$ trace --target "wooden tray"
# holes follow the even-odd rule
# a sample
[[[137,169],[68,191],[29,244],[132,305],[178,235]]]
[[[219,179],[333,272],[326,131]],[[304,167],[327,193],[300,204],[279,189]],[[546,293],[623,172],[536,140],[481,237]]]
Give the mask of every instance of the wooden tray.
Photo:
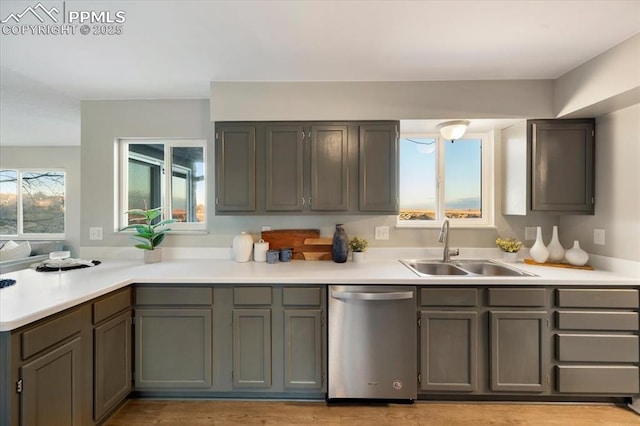
[[[566,263],[556,263],[550,262],[540,263],[536,262],[532,259],[528,258],[525,258],[524,261],[525,264],[533,265],[546,266],[564,268],[572,269],[591,270],[595,269],[592,266],[588,265],[579,266],[573,265]]]
[[[331,256],[332,238],[320,238],[320,231],[317,229],[284,229],[285,230],[262,231],[262,238],[269,243],[269,249],[279,249],[285,247],[293,247],[293,259],[302,260],[332,260]]]

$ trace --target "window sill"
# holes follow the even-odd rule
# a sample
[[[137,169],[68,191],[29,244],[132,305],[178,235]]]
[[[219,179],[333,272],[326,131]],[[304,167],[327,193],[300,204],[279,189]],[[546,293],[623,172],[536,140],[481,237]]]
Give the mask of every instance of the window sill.
[[[442,221],[416,221],[416,223],[397,222],[394,228],[401,229],[440,229],[442,225]],[[498,229],[494,224],[480,223],[463,223],[450,220],[450,228],[461,229]]]

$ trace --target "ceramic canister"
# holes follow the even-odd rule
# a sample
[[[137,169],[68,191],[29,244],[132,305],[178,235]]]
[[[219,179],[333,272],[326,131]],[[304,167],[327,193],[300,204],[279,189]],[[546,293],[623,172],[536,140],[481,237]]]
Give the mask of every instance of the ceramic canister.
[[[253,240],[251,236],[245,232],[242,232],[241,234],[234,237],[232,246],[234,255],[236,262],[247,262],[251,260],[251,256],[253,247]]]
[[[269,242],[265,242],[262,238],[258,242],[254,243],[254,261],[259,262],[265,262],[267,259],[267,251],[269,248]]]

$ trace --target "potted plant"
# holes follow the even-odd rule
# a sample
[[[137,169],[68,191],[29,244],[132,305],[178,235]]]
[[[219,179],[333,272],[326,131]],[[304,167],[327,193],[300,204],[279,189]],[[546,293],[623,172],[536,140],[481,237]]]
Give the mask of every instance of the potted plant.
[[[171,229],[166,226],[177,221],[173,219],[168,219],[162,220],[154,224],[153,222],[161,215],[162,207],[151,209],[133,209],[126,212],[129,216],[137,216],[131,221],[141,222],[127,226],[122,230],[134,229],[137,233],[130,238],[138,242],[135,247],[145,250],[144,255],[145,263],[156,263],[162,261],[162,254],[161,249],[157,247],[162,243],[166,235],[166,232]]]
[[[522,246],[522,242],[514,238],[508,237],[504,239],[500,238],[496,238],[496,243],[503,253],[504,260],[508,262],[515,263],[517,259],[517,254]]]
[[[352,251],[352,261],[358,263],[364,261],[364,252],[369,243],[365,239],[355,236],[348,242],[349,247]]]

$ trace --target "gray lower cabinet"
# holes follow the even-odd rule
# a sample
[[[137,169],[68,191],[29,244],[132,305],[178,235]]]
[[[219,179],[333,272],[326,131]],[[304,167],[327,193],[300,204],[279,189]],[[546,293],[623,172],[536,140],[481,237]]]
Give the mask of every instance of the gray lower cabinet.
[[[93,303],[92,307],[93,321],[94,326],[93,335],[94,348],[93,355],[94,375],[93,390],[94,399],[93,414],[94,421],[99,422],[108,416],[130,394],[132,387],[132,334],[131,291],[128,287],[101,298]]]
[[[83,388],[82,383],[83,367],[81,359],[82,350],[81,337],[77,336],[70,341],[24,365],[21,369],[22,385],[21,412],[21,426],[53,426],[57,425],[64,426],[83,426],[82,408]]]
[[[323,347],[322,341],[323,331],[323,317],[321,309],[284,309],[284,387],[291,389],[322,389],[324,380],[323,367]]]
[[[522,392],[547,392],[549,378],[548,370],[549,366],[549,337],[547,321],[548,315],[547,311],[490,311],[490,325],[491,381],[490,390],[495,391]]]
[[[99,420],[113,408],[126,398],[132,387],[132,326],[131,313],[127,311],[122,314],[95,327],[94,332],[94,420]]]
[[[640,393],[640,350],[638,312],[640,305],[639,291],[635,289],[610,288],[606,289],[580,288],[560,289],[556,290],[555,304],[558,309],[555,313],[555,355],[556,391],[562,394],[592,394],[627,395]]]
[[[471,392],[477,389],[477,319],[478,313],[470,311],[440,311],[422,310],[420,314],[420,389],[426,391],[458,391]]]
[[[137,390],[160,388],[210,388],[212,381],[212,312],[210,308],[173,308],[137,308],[135,316],[135,386]]]
[[[234,387],[268,388],[272,385],[271,310],[267,309],[233,309],[233,383]]]

